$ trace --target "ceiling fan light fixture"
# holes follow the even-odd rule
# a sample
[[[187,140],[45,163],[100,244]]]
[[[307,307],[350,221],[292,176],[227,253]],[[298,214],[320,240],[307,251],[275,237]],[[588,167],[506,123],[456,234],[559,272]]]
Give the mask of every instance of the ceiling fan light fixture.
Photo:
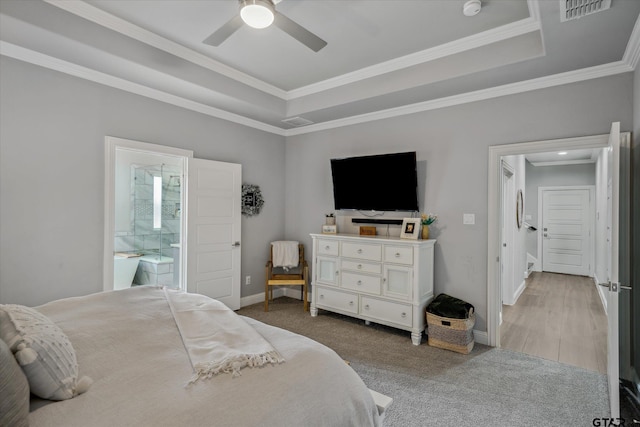
[[[240,15],[243,21],[248,25],[254,28],[259,29],[265,28],[269,26],[273,23],[275,15],[275,10],[272,3],[267,0],[243,0],[240,4]]]

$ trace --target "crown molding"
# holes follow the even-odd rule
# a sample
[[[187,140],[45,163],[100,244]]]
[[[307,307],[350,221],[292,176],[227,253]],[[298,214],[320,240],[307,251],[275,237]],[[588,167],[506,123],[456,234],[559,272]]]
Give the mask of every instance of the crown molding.
[[[541,29],[538,6],[538,0],[527,0],[530,17],[525,19],[428,49],[381,63],[296,89],[286,91],[211,58],[192,49],[172,41],[80,0],[69,1],[53,0],[42,0],[52,5],[109,29],[208,69],[256,89],[287,101],[306,96],[413,66],[487,45]]]
[[[532,32],[541,30],[540,22],[531,17],[466,37],[428,49],[367,67],[319,82],[296,89],[291,90],[287,92],[287,101],[321,92],[331,89],[388,73],[400,70],[484,46]]]
[[[634,71],[630,64],[623,61],[578,70],[466,93],[378,111],[287,130],[168,93],[75,64],[6,42],[0,40],[0,55],[5,56],[119,89],[221,119],[285,137],[305,134],[379,120],[443,108],[541,89]]]
[[[443,108],[505,96],[599,78],[634,71],[629,65],[621,60],[616,62],[587,68],[529,80],[441,98],[354,116],[320,123],[299,128],[286,130],[285,136],[292,136],[369,122],[406,115]]]
[[[45,2],[104,27],[161,50],[237,81],[253,88],[282,99],[286,99],[287,92],[207,56],[138,26],[82,1],[43,0]]]
[[[634,70],[637,68],[638,63],[640,59],[640,15],[636,20],[634,27],[623,56],[623,61],[626,63]]]
[[[183,108],[210,116],[263,131],[284,136],[284,130],[280,128],[230,112],[152,88],[101,72],[28,49],[0,40],[0,55],[9,57],[90,81]]]

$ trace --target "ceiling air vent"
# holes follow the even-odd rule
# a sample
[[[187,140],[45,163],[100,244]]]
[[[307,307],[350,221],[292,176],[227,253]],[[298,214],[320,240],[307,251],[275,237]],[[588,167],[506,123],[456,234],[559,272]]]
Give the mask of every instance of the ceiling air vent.
[[[609,9],[611,4],[611,0],[559,0],[560,6],[561,22],[577,19],[594,13]]]
[[[309,125],[315,123],[307,119],[300,117],[291,117],[293,118],[288,118],[281,121],[295,127],[299,127]]]

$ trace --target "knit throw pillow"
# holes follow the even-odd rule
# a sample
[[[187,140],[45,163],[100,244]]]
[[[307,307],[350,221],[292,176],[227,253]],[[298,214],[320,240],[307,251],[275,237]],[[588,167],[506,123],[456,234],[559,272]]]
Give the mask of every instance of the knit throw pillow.
[[[31,393],[44,399],[53,400],[64,400],[72,398],[86,391],[93,382],[87,376],[78,380],[78,366],[75,352],[68,338],[61,329],[48,318],[34,309],[20,305],[8,304],[0,306],[0,338],[8,345],[28,380]]]
[[[29,403],[30,399],[28,382],[24,374],[18,365],[12,353],[4,341],[0,339],[0,426],[27,427],[28,423]]]

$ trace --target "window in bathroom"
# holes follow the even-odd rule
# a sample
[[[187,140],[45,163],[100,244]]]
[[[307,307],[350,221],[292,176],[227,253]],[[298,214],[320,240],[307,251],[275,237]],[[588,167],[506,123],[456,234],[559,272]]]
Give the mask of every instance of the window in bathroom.
[[[154,176],[153,179],[153,229],[161,229],[162,227],[161,219],[162,215],[162,176]]]

